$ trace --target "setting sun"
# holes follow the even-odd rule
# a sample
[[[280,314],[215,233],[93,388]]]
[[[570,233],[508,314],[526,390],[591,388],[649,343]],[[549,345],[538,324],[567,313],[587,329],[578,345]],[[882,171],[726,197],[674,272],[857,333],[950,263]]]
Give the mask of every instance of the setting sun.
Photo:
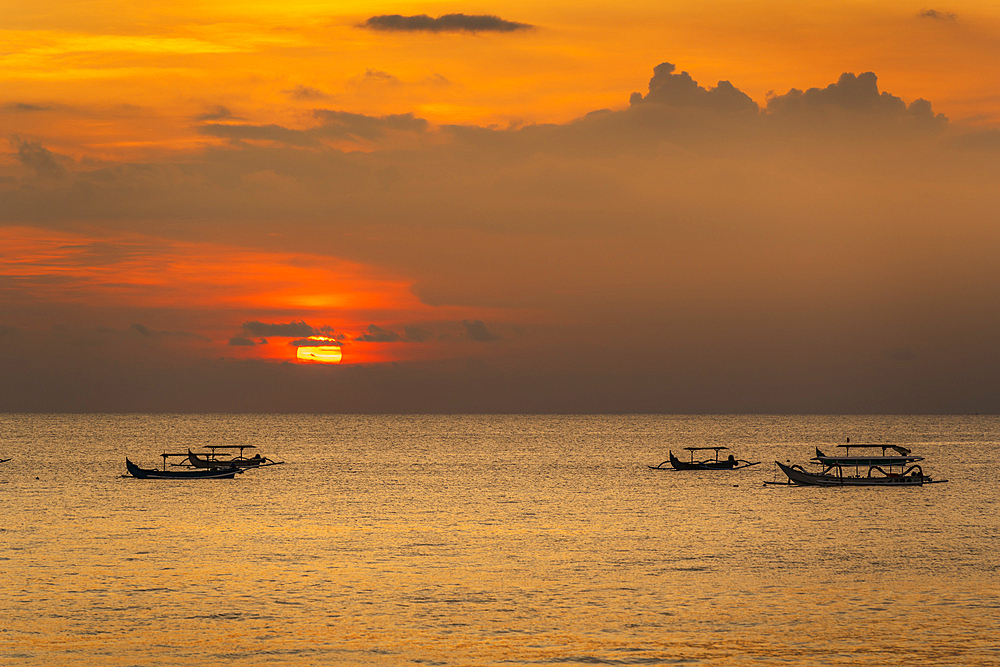
[[[339,342],[332,338],[320,336],[313,336],[304,340],[297,348],[297,360],[304,362],[312,362],[333,364],[340,363],[342,359],[342,350]],[[315,345],[307,344],[307,342],[315,342]]]

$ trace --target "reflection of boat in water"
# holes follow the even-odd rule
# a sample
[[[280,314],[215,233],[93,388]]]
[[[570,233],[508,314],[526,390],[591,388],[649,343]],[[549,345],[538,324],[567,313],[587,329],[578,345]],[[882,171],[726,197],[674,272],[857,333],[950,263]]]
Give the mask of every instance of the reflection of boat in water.
[[[733,470],[756,465],[760,463],[736,459],[731,453],[725,460],[719,460],[719,451],[728,449],[728,447],[685,447],[684,449],[690,452],[691,459],[688,463],[680,460],[670,451],[669,456],[669,462],[674,470]],[[715,455],[714,459],[709,459],[698,461],[694,460],[695,452],[714,451]],[[647,466],[651,469],[659,470],[669,469],[663,467],[668,461],[664,461],[657,466]]]
[[[126,458],[126,467],[129,474],[133,477],[140,479],[232,479],[237,473],[242,473],[243,469],[235,467],[204,469],[167,470],[164,466],[164,470],[141,468]]]
[[[233,466],[241,468],[256,468],[281,464],[285,462],[278,462],[262,456],[258,453],[251,457],[244,456],[244,449],[255,449],[254,445],[206,445],[207,453],[194,453],[189,448],[186,455],[179,454],[175,456],[184,456],[192,467],[208,469]],[[228,457],[226,450],[236,450],[240,452],[234,457]],[[227,458],[218,458],[222,456]]]
[[[924,473],[919,463],[924,458],[912,455],[910,449],[896,445],[858,445],[847,444],[837,446],[846,450],[845,454],[829,456],[816,448],[816,456],[810,460],[823,468],[817,472],[809,472],[799,465],[789,465],[774,461],[785,474],[789,481],[779,483],[807,486],[920,486],[924,484],[944,482],[948,480],[935,480]],[[853,456],[850,449],[861,449],[876,452],[880,449],[881,453],[867,453]],[[896,454],[886,454],[891,448]]]

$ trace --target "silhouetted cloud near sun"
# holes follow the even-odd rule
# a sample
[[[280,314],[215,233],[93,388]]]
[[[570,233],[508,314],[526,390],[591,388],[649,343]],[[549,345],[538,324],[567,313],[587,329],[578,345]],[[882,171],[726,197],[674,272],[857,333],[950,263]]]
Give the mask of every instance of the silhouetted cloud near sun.
[[[257,345],[255,341],[247,338],[238,336],[234,336],[228,341],[228,345],[233,346],[240,346],[251,347]]]
[[[505,20],[495,15],[469,15],[459,13],[443,15],[433,19],[430,15],[381,15],[371,17],[359,27],[382,31],[415,32],[491,32],[506,33],[533,29],[533,25]]]
[[[398,342],[403,338],[396,332],[379,327],[371,323],[368,328],[367,333],[355,337],[355,341],[368,342]]]
[[[313,335],[318,333],[314,328],[303,321],[284,323],[265,323],[257,321],[249,321],[242,324],[242,329],[246,332],[257,337],[267,336],[286,337],[303,337]]]

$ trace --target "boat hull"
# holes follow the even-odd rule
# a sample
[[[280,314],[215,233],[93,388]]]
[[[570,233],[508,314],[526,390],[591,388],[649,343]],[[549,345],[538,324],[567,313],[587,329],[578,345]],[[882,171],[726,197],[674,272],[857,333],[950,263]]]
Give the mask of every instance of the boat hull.
[[[133,477],[140,479],[231,479],[238,473],[242,473],[242,469],[232,468],[225,468],[182,470],[171,470],[143,469],[126,458],[126,467],[129,474]]]
[[[775,462],[788,478],[790,483],[803,486],[889,486],[893,487],[918,486],[932,482],[931,478],[923,475],[910,475],[858,477],[810,473],[781,463]]]
[[[738,463],[734,460],[695,462],[684,462],[679,460],[670,452],[670,465],[676,470],[729,470],[734,469]]]

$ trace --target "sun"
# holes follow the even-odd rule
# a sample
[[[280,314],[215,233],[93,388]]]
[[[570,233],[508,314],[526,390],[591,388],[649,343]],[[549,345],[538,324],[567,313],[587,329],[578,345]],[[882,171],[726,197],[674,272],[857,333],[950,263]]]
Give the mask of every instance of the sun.
[[[342,349],[339,342],[332,338],[321,336],[311,336],[297,345],[297,360],[301,362],[310,362],[332,364],[340,363],[342,359]],[[311,344],[315,341],[315,345]]]

